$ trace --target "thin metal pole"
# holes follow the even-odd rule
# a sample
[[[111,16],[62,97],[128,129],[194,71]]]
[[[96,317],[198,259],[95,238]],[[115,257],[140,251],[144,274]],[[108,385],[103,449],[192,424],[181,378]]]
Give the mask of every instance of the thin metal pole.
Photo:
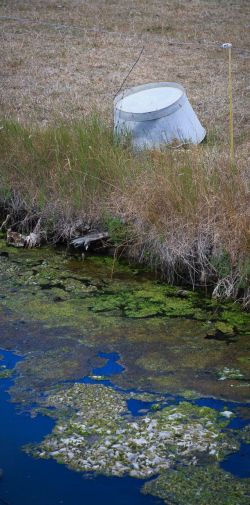
[[[231,163],[234,163],[234,137],[233,118],[233,106],[232,87],[232,64],[231,47],[229,47],[229,91],[230,111],[230,120],[229,118],[230,124],[230,155]]]
[[[233,166],[235,161],[234,150],[234,137],[233,116],[233,105],[232,84],[232,54],[231,50],[232,48],[232,44],[230,43],[226,43],[222,45],[222,47],[229,50],[228,71],[228,84],[229,106],[229,121],[230,143],[230,155],[231,165]]]

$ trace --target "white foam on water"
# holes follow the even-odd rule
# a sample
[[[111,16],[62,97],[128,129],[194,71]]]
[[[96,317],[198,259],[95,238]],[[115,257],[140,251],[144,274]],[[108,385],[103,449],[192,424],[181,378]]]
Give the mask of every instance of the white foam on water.
[[[117,107],[121,111],[133,113],[145,113],[160,110],[169,106],[176,102],[182,95],[183,91],[179,88],[173,87],[163,86],[165,87],[156,87],[142,90],[134,93],[123,98],[118,102]]]

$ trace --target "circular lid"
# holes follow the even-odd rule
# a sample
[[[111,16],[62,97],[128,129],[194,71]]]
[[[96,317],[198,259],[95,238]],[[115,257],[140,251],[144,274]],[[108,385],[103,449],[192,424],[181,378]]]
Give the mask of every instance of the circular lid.
[[[126,116],[132,115],[139,120],[146,119],[150,119],[154,117],[161,117],[165,112],[169,113],[185,92],[183,87],[176,83],[164,82],[152,83],[134,87],[124,91],[117,96],[115,102],[116,109],[123,115]]]
[[[138,113],[142,113],[156,111],[160,110],[173,104],[177,100],[181,97],[182,93],[180,89],[172,87],[162,87],[160,88],[156,88],[146,89],[135,93],[125,97],[119,102],[118,107],[121,110],[125,112]]]

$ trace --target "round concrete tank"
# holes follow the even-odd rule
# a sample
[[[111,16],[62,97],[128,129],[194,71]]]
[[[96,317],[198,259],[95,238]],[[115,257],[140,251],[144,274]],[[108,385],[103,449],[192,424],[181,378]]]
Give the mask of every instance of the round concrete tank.
[[[173,142],[198,144],[204,139],[206,132],[199,121],[189,102],[184,88],[180,84],[169,82],[162,82],[158,83],[150,83],[138,86],[125,90],[116,97],[114,103],[114,127],[117,134],[122,135],[127,132],[131,133],[133,146],[138,149],[149,148],[156,148]]]

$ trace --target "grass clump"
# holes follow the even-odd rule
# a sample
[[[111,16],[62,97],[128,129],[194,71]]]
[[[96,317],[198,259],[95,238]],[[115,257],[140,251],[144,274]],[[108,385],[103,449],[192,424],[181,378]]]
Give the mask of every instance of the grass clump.
[[[170,282],[208,286],[217,298],[240,298],[249,305],[249,177],[245,160],[237,160],[237,170],[232,171],[230,163],[224,147],[207,144],[182,150],[169,148],[161,151],[134,153],[127,142],[125,147],[113,138],[113,131],[97,117],[78,123],[60,124],[55,127],[31,129],[13,121],[3,121],[0,133],[1,174],[0,189],[0,202],[4,219],[9,212],[11,228],[24,232],[31,232],[39,219],[46,236],[56,241],[67,241],[91,229],[107,230],[114,245],[138,262],[146,263],[159,272]]]

